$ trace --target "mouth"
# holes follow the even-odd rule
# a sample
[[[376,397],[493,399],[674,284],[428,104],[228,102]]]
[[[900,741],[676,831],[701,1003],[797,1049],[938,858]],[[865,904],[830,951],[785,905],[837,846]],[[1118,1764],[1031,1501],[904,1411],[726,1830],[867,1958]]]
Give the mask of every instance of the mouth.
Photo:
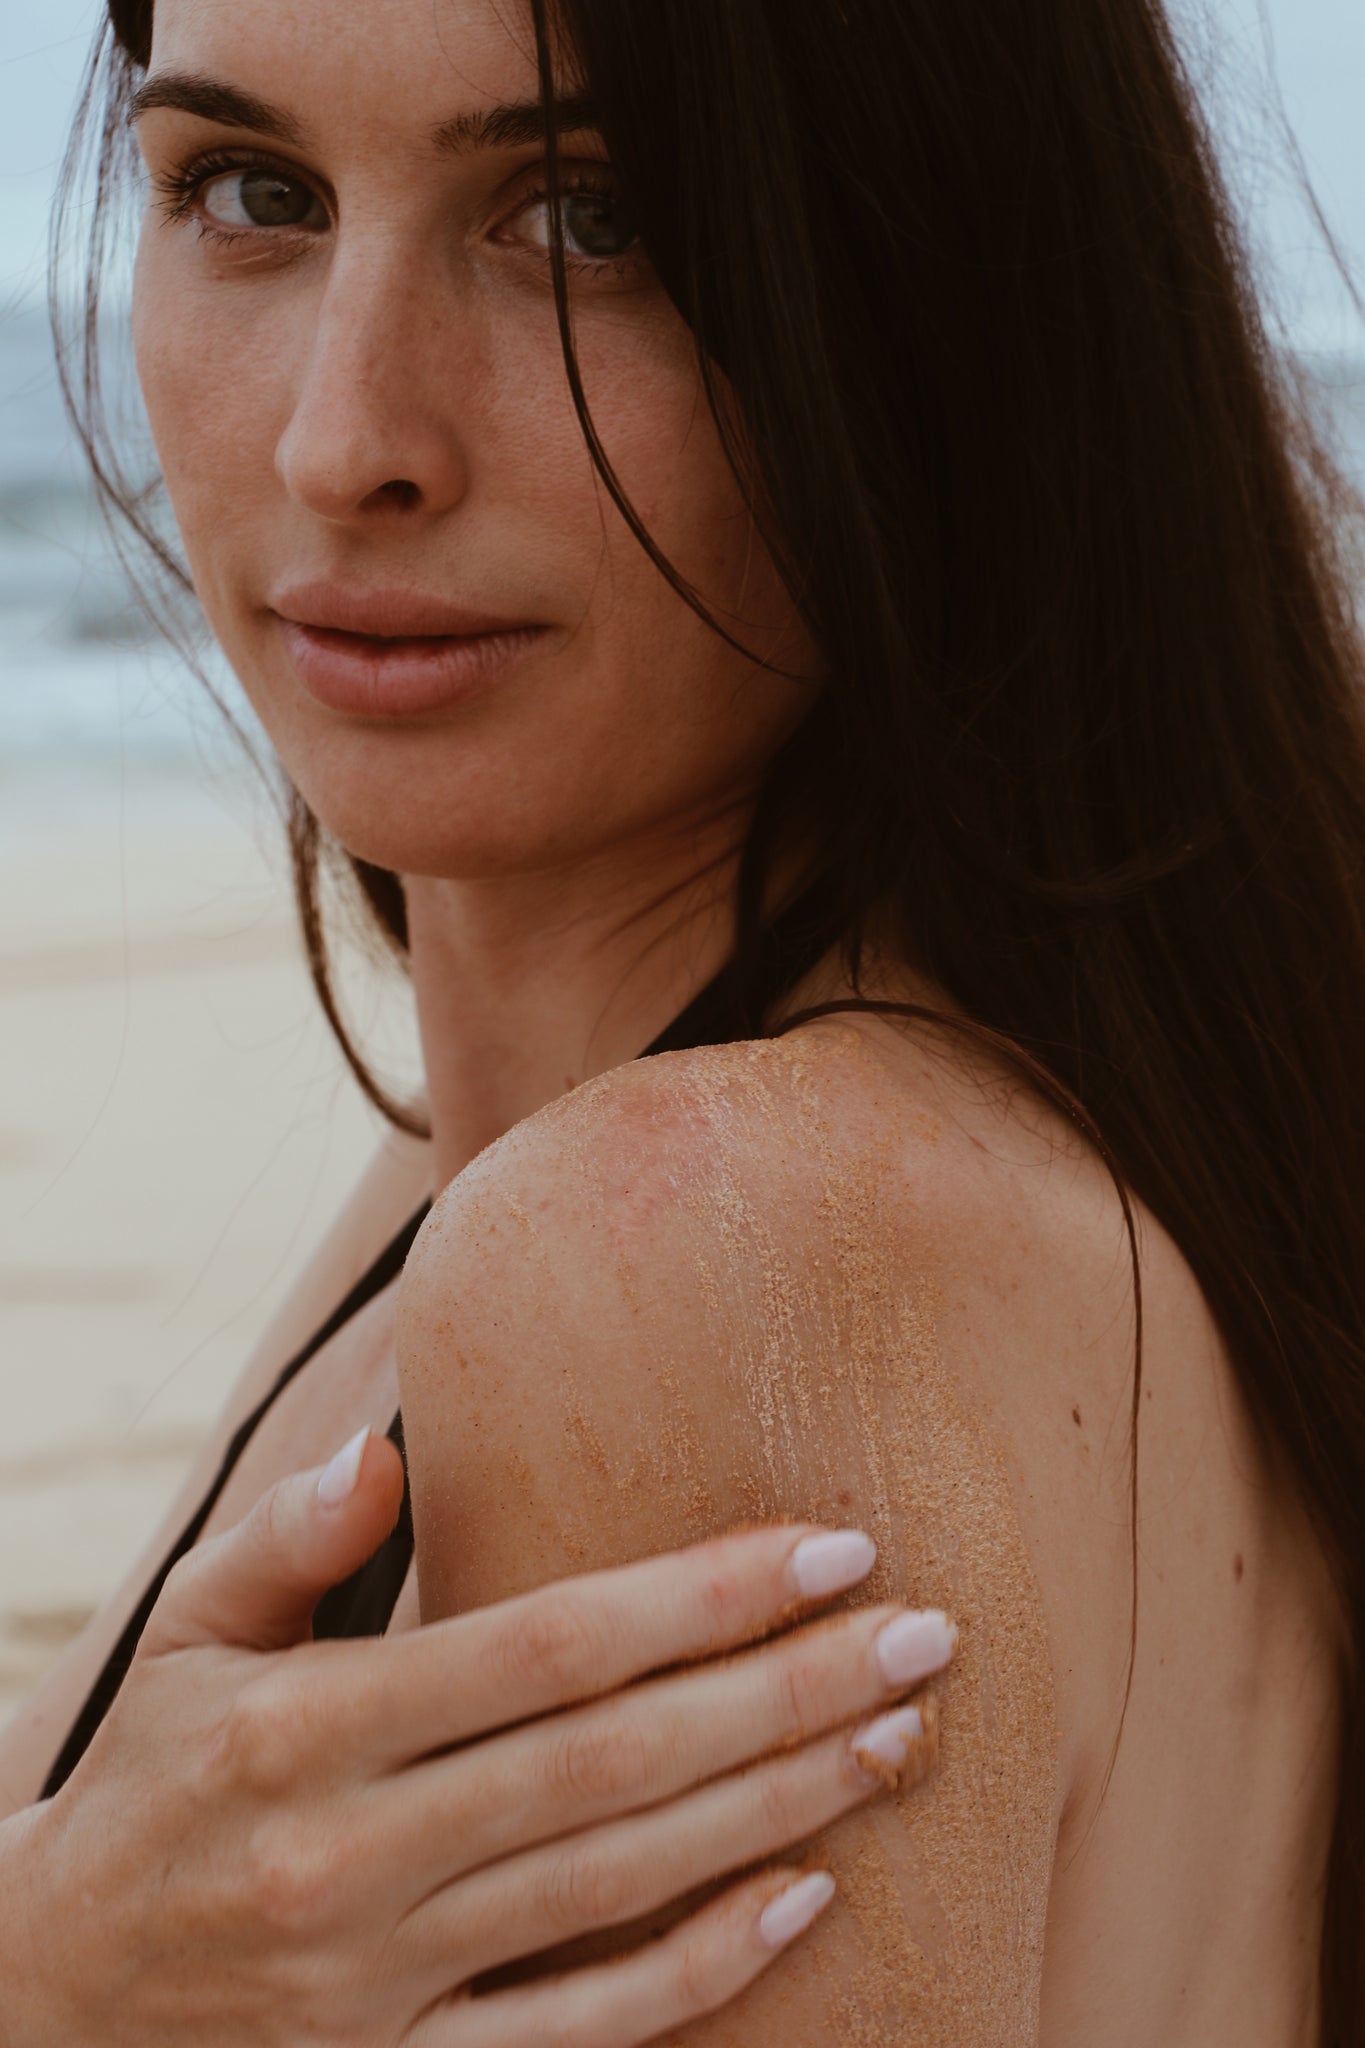
[[[482,692],[491,678],[527,653],[550,629],[542,625],[511,622],[408,592],[355,593],[332,586],[312,586],[282,594],[272,605],[291,664],[304,689],[327,708],[348,715],[384,720],[413,718],[452,708]]]

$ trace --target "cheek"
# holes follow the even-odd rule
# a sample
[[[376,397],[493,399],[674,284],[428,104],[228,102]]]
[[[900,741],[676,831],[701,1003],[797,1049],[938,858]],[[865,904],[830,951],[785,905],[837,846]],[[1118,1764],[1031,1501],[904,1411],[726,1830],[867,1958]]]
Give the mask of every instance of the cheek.
[[[581,323],[575,338],[577,360],[589,411],[608,460],[628,500],[656,543],[667,555],[725,552],[714,533],[714,520],[738,509],[738,491],[724,463],[706,401],[690,335],[675,314],[651,308],[635,320],[617,311]],[[599,480],[591,483],[610,524],[619,518]],[[585,457],[581,427],[574,416],[572,436]],[[566,382],[558,347],[555,366],[561,388]],[[643,565],[648,566],[642,550],[632,541]]]
[[[669,305],[636,317],[607,315],[597,323],[584,323],[576,343],[586,396],[601,441],[628,499],[657,547],[744,646],[791,667],[797,648],[805,650],[797,664],[809,672],[811,656],[773,563],[757,535],[711,411],[691,333]],[[702,626],[652,564],[599,483],[592,486],[602,510],[612,573],[603,610],[629,595],[628,609],[663,637],[659,645],[703,633],[704,664],[724,670],[742,659]],[[723,406],[728,396],[724,378],[715,372],[717,395]],[[594,509],[590,528],[595,537],[604,530]],[[783,635],[783,649],[774,654],[773,634]]]
[[[269,483],[286,394],[283,351],[262,344],[235,318],[229,295],[216,292],[210,305],[179,250],[159,242],[155,225],[144,228],[137,255],[132,312],[136,367],[161,470],[199,594],[214,617],[215,565],[234,529],[246,525]]]

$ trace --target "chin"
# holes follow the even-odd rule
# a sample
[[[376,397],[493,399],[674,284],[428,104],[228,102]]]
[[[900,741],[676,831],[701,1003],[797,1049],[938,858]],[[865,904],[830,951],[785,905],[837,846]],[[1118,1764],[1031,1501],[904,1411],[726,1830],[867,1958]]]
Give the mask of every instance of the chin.
[[[328,836],[346,853],[359,860],[406,876],[461,881],[488,880],[555,863],[563,854],[546,840],[543,830],[520,835],[508,829],[506,821],[482,820],[466,811],[457,818],[453,801],[438,818],[426,816],[424,806],[415,803],[407,813],[376,815],[373,805],[359,807],[302,792]]]
[[[440,752],[428,739],[418,762],[385,762],[383,741],[362,742],[343,773],[334,749],[328,759],[285,760],[286,770],[326,833],[343,851],[369,864],[409,876],[456,880],[486,880],[569,864],[601,845],[601,804],[574,805],[570,814],[562,804],[562,792],[586,786],[570,767],[560,776],[561,802],[549,791],[532,792],[512,769],[501,775],[491,766],[471,775],[469,761],[454,760],[443,773]]]
[[[313,703],[287,679],[233,662],[282,768],[331,840],[358,860],[402,874],[471,881],[573,861],[611,832],[611,814],[620,808],[620,790],[637,782],[621,763],[613,774],[572,718],[548,716],[533,700],[506,707],[514,715],[474,715],[467,720],[355,721]]]

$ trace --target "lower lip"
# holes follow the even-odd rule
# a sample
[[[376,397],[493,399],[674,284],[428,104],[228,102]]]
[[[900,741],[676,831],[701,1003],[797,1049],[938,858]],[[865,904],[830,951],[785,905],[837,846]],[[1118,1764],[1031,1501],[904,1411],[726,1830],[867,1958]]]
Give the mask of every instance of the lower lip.
[[[378,719],[404,719],[447,709],[472,697],[491,675],[506,668],[540,640],[547,628],[531,627],[465,637],[428,637],[398,640],[382,640],[285,621],[281,622],[291,659],[302,684],[314,698],[332,711]]]

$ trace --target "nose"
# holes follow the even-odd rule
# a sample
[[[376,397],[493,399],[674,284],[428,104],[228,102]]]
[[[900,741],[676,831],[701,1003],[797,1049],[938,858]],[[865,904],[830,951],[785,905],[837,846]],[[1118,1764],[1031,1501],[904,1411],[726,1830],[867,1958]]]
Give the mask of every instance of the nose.
[[[292,412],[276,447],[276,469],[292,499],[326,520],[342,523],[365,517],[440,513],[457,503],[467,487],[467,461],[457,421],[456,323],[442,319],[434,302],[430,275],[409,277],[364,256],[334,263],[320,302]]]

